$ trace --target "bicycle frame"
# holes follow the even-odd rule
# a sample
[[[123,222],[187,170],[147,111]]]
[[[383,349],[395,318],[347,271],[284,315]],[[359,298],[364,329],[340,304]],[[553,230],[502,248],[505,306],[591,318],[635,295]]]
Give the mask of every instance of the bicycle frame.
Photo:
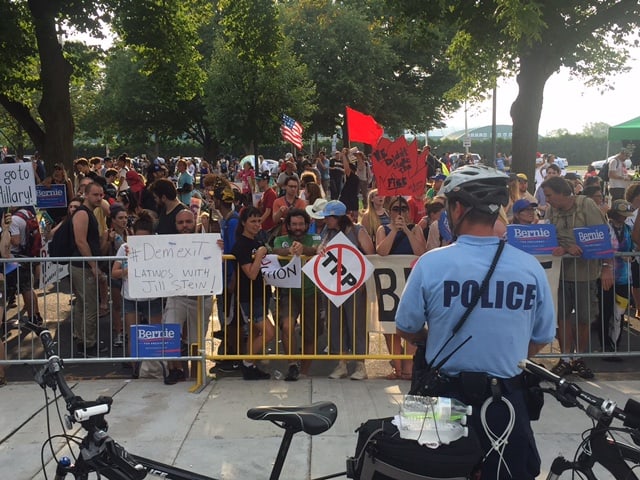
[[[634,469],[628,465],[628,461],[640,466],[640,449],[635,446],[613,440],[609,434],[609,425],[599,422],[588,437],[590,452],[583,450],[575,461],[570,461],[561,456],[554,458],[547,479],[552,480],[558,479],[561,474],[567,471],[577,471],[581,473],[589,480],[598,480],[592,469],[597,463],[607,470],[617,480],[638,480],[638,476],[634,473]]]

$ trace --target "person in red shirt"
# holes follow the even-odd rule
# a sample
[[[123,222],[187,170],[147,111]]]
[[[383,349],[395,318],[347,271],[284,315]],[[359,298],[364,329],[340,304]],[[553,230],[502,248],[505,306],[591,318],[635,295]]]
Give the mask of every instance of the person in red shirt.
[[[289,177],[284,185],[285,189],[285,195],[277,198],[273,204],[273,209],[272,218],[275,224],[282,224],[281,234],[286,236],[287,232],[284,224],[284,220],[288,211],[294,208],[297,209],[305,209],[307,202],[299,197],[299,181],[297,177]]]
[[[269,185],[270,181],[270,174],[267,170],[259,173],[256,178],[259,191],[262,192],[262,196],[257,206],[262,213],[261,219],[262,223],[262,230],[266,232],[270,231],[276,224],[273,220],[273,204],[277,197],[275,190]]]
[[[415,224],[419,223],[422,218],[426,215],[426,211],[424,194],[418,196],[414,195],[409,198],[407,202],[409,207],[409,216],[411,223]]]

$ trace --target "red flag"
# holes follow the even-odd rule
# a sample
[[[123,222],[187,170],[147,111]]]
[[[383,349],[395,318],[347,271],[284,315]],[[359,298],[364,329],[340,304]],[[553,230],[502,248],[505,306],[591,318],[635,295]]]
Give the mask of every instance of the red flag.
[[[383,128],[377,123],[373,117],[354,110],[349,107],[346,107],[346,117],[348,137],[350,141],[360,142],[375,146],[384,133]]]

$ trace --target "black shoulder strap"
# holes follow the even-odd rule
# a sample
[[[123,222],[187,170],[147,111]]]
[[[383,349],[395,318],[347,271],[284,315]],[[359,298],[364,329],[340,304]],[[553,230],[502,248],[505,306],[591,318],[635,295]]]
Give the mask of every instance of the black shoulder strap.
[[[449,338],[439,350],[428,365],[429,369],[433,368],[438,371],[450,357],[455,353],[466,343],[471,339],[471,335],[467,338],[455,349],[451,353],[445,357],[437,364],[433,366],[436,360],[449,343],[464,324],[488,286],[491,277],[496,268],[497,264],[505,245],[505,241],[500,239],[499,244],[489,269],[482,282],[476,294],[472,299],[469,305],[464,313],[453,329],[451,336]]]
[[[491,277],[497,265],[500,256],[504,248],[505,242],[504,240],[500,240],[497,250],[492,261],[492,263],[476,294],[472,299],[467,309],[456,325],[453,329],[453,334],[457,333],[464,324],[472,311],[487,288]]]

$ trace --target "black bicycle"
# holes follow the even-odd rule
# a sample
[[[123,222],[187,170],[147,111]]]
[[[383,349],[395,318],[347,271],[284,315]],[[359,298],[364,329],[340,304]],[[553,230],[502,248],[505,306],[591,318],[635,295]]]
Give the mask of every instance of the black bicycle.
[[[599,465],[606,470],[617,480],[637,480],[640,473],[640,449],[636,445],[640,445],[640,402],[628,398],[624,409],[619,409],[614,401],[598,397],[585,391],[578,385],[558,376],[541,366],[528,360],[524,360],[518,365],[524,370],[551,384],[549,388],[541,387],[542,391],[551,395],[567,408],[577,407],[592,419],[593,426],[583,433],[583,440],[579,445],[572,460],[559,456],[553,460],[547,480],[556,480],[565,472],[571,472],[570,478],[585,478],[589,480],[598,480],[593,467]],[[628,435],[635,445],[621,441],[622,434]],[[622,421],[622,427],[612,426],[614,420]]]
[[[49,478],[46,473],[44,454],[47,444],[57,465],[54,480],[63,480],[70,474],[77,480],[86,480],[90,478],[106,478],[110,480],[141,480],[147,477],[174,480],[212,480],[216,479],[129,453],[126,449],[107,434],[108,425],[104,417],[110,412],[113,399],[107,396],[102,396],[93,401],[84,400],[73,392],[67,383],[63,374],[63,361],[56,353],[54,340],[47,329],[28,322],[22,322],[21,328],[39,335],[48,362],[36,372],[35,379],[45,392],[47,423],[49,437],[41,450],[41,461],[45,479]],[[311,405],[287,407],[275,406],[256,407],[248,410],[247,417],[257,420],[267,420],[285,430],[269,480],[277,480],[280,476],[293,436],[297,433],[304,432],[310,435],[317,435],[326,431],[333,425],[337,417],[337,406],[331,402],[318,402]],[[55,403],[59,420],[64,427],[70,429],[78,422],[87,433],[82,438],[64,434],[53,436],[50,430],[49,400],[47,396],[47,388],[58,390],[66,405],[67,415],[62,415],[56,399]],[[63,436],[74,458],[57,458],[52,441]],[[344,476],[346,471],[315,479],[322,480]],[[74,455],[74,448],[79,454]]]

